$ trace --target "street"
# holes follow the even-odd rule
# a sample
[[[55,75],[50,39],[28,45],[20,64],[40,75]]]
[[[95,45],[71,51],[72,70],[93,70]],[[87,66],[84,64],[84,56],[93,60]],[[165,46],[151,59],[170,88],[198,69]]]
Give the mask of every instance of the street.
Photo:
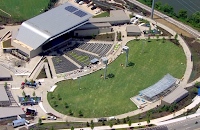
[[[178,122],[165,125],[167,126],[169,130],[196,130],[197,129],[198,130],[198,127],[200,130],[200,117],[196,117],[194,118],[188,119]],[[198,123],[197,124],[195,123],[197,120]]]

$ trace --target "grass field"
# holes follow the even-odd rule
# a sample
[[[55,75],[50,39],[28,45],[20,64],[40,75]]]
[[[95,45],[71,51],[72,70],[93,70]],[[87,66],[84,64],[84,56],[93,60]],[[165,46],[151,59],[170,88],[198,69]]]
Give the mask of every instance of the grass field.
[[[186,59],[183,50],[167,40],[164,44],[160,39],[159,41],[153,40],[144,44],[144,49],[141,55],[142,45],[142,41],[131,41],[126,45],[130,47],[129,54],[129,58],[128,62],[133,62],[135,65],[125,68],[119,64],[125,63],[125,58],[126,54],[121,55],[112,63],[108,65],[107,74],[114,74],[114,77],[105,80],[99,76],[104,74],[104,70],[101,70],[89,75],[85,76],[80,79],[80,84],[81,90],[79,90],[79,80],[70,80],[64,81],[57,83],[58,86],[53,93],[54,97],[53,99],[50,99],[50,94],[48,94],[48,100],[51,106],[56,110],[67,115],[70,109],[73,111],[73,116],[78,116],[81,109],[84,117],[100,117],[116,115],[125,113],[131,111],[138,109],[130,100],[129,98],[139,93],[137,92],[150,86],[155,83],[168,73],[177,78],[181,78],[183,76],[186,66]],[[69,108],[64,108],[65,101],[69,104]],[[62,99],[58,100],[57,96],[59,93]],[[55,108],[53,104],[55,100],[57,106]]]
[[[105,17],[109,17],[109,13],[108,12],[104,12],[98,15],[92,17],[94,18]]]
[[[29,19],[43,12],[43,11],[47,6],[49,2],[49,0],[0,0],[0,9],[1,9],[10,14],[12,18],[16,19],[25,20]],[[0,15],[6,16],[9,17],[9,15],[0,11]]]

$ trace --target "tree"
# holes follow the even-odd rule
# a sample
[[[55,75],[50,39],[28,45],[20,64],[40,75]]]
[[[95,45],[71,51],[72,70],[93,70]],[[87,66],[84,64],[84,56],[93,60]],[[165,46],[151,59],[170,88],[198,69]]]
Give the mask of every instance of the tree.
[[[131,120],[130,119],[128,115],[127,117],[127,121]]]
[[[24,98],[26,94],[23,90],[22,95]]]
[[[57,106],[57,102],[55,101],[53,101],[54,108],[55,107]]]
[[[50,94],[50,98],[53,99],[54,97],[52,92],[48,93]]]
[[[74,130],[74,127],[72,125],[71,130]]]
[[[70,116],[71,114],[72,116],[72,110],[70,108],[68,112]]]
[[[166,39],[165,38],[164,36],[162,39],[163,44],[164,43]]]
[[[175,43],[178,44],[179,40],[177,39],[175,39]]]
[[[111,129],[113,126],[113,124],[111,120],[109,125]]]
[[[27,81],[27,79],[25,79],[25,84]]]
[[[136,34],[135,39],[136,37],[136,42],[138,40],[138,36]]]
[[[174,38],[177,39],[178,37],[178,35],[177,32]]]
[[[35,95],[35,90],[32,95],[33,95],[34,98]]]
[[[89,127],[89,122],[86,122],[86,126]]]
[[[4,88],[7,89],[7,82],[4,83]]]
[[[38,99],[37,95],[34,99],[36,102]]]
[[[159,36],[159,35],[156,35],[157,40],[158,42]]]
[[[42,120],[43,119],[39,118],[38,123],[40,125],[42,125]]]
[[[34,82],[34,80],[32,78],[30,82],[33,84]]]
[[[94,32],[92,35],[93,40],[95,37]]]
[[[28,97],[25,97],[24,100],[26,103],[28,101]]]
[[[126,123],[126,119],[124,117],[123,122],[124,123]]]
[[[199,82],[196,82],[195,85],[195,87],[199,87]]]
[[[195,94],[198,92],[198,89],[195,87],[194,86],[193,91]]]
[[[67,102],[65,102],[65,108],[68,108],[69,107]]]
[[[130,119],[128,122],[129,127],[130,126],[131,126],[132,123]]]
[[[51,130],[54,130],[54,127],[52,125]]]
[[[150,42],[150,35],[148,35],[148,42]]]
[[[151,123],[150,122],[150,117],[148,117],[147,120],[147,124]]]
[[[93,130],[94,128],[94,124],[92,119],[91,121],[91,129]]]
[[[184,19],[188,18],[187,17],[187,10],[184,9],[180,9],[178,13],[178,17]]]
[[[103,119],[102,121],[102,125],[105,125],[105,123]]]
[[[58,101],[59,100],[61,100],[61,97],[59,93],[57,96]]]
[[[79,112],[79,116],[83,116],[81,109]]]

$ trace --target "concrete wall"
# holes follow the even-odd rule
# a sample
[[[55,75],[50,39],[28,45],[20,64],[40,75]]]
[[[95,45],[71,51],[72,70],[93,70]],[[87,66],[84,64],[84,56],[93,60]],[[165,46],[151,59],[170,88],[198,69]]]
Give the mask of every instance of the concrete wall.
[[[140,36],[141,34],[142,33],[136,32],[127,32],[127,36]]]
[[[30,58],[37,56],[39,53],[43,52],[42,47],[41,45],[40,48],[39,46],[36,50],[32,50],[30,53]]]
[[[74,32],[74,36],[81,36],[79,37],[88,36],[92,36],[94,33],[94,35],[98,35],[100,33],[104,33],[111,32],[111,28],[102,28],[98,29],[99,28],[95,29],[83,30],[75,30]]]
[[[30,50],[24,47],[23,47],[20,45],[14,42],[12,42],[11,45],[18,49],[22,51],[28,55],[30,56]]]
[[[4,106],[10,106],[10,101],[0,101],[0,106],[6,107]]]

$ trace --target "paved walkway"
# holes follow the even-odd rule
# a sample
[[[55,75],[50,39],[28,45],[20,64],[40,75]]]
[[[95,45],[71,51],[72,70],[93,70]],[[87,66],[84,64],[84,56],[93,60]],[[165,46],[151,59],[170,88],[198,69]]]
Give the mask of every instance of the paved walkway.
[[[192,71],[193,63],[190,58],[191,58],[191,53],[188,47],[180,37],[178,37],[178,39],[183,48],[184,51],[186,55],[187,63],[186,72],[185,70],[184,78],[181,82],[180,84],[182,87],[186,87],[188,81],[191,73]],[[49,104],[47,100],[47,92],[42,93],[44,94],[43,103],[44,109],[48,111],[49,112],[54,113],[58,116],[64,118],[64,120],[71,121],[78,121],[85,122],[93,120],[96,121],[98,120],[95,118],[80,118],[67,116],[60,113],[54,110]],[[111,56],[113,59],[113,60],[117,58],[120,54],[123,46],[129,41],[134,39],[136,38],[131,37],[127,37],[125,34],[126,26],[116,26],[112,28],[114,29],[112,30],[117,31],[121,31],[124,36],[124,37],[121,42],[122,46]],[[144,112],[154,108],[161,103],[159,102],[161,101],[157,101],[157,102],[151,104],[144,108],[143,109],[143,110],[140,109],[123,114],[119,115],[114,116],[119,119],[125,118],[128,116],[133,116]],[[167,27],[166,26],[159,23],[156,24],[166,30],[167,30],[174,35],[176,35],[176,32],[175,32],[171,29]],[[169,116],[168,117],[160,118],[156,121],[158,122],[161,118],[162,120],[166,119],[170,119]],[[144,19],[146,19],[153,23],[157,23],[156,22],[150,19],[146,18]],[[143,35],[138,38],[139,39],[143,39],[145,38],[144,35]],[[54,81],[56,82],[60,80],[58,79]],[[115,41],[114,44],[117,44],[117,41]],[[53,84],[52,85],[53,87]],[[181,111],[180,112],[181,114]]]

